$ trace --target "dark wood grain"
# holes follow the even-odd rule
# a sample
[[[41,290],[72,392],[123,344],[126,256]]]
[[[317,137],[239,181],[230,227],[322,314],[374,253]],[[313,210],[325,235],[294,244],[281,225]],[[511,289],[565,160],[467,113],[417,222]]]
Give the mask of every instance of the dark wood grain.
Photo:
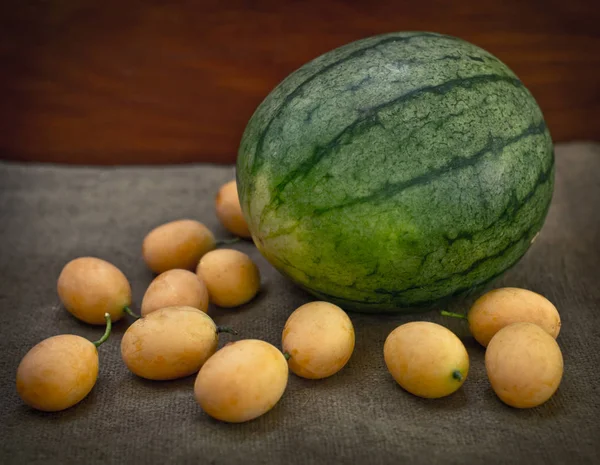
[[[555,141],[599,139],[600,89],[600,11],[595,1],[423,1],[417,2],[383,1],[206,1],[188,2],[68,0],[2,2],[0,9],[0,156],[10,159],[102,164],[123,163],[176,163],[198,161],[233,162],[242,131],[256,106],[281,79],[305,62],[334,47],[373,34],[404,30],[430,30],[459,36],[486,49],[507,63],[532,91],[543,110]]]

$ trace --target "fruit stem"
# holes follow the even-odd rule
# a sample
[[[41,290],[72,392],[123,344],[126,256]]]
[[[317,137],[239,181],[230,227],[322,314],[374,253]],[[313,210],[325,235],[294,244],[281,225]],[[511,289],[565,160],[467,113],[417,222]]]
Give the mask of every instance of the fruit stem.
[[[284,352],[283,355],[286,360],[288,360],[292,357],[291,356],[288,352]]]
[[[103,344],[109,337],[111,332],[112,324],[111,318],[109,313],[105,313],[106,327],[105,332],[101,338],[93,343],[94,344],[96,348]]]
[[[446,316],[456,318],[464,319],[468,320],[468,317],[465,315],[453,312],[443,310],[439,313],[443,316]]]
[[[240,238],[238,237],[230,239],[224,239],[216,241],[216,247],[219,247],[223,245],[227,245],[236,243],[240,241]]]
[[[454,370],[452,373],[452,378],[458,381],[462,381],[463,377],[462,373],[458,370]]]
[[[228,333],[234,335],[238,335],[238,332],[233,329],[229,327],[223,326],[217,326],[217,333]]]
[[[125,306],[123,309],[123,312],[136,319],[142,318],[141,317],[132,311],[129,306]]]

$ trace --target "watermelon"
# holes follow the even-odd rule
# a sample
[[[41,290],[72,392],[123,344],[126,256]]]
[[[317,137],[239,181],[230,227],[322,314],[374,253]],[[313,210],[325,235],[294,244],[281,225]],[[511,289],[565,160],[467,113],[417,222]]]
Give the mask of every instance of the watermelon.
[[[347,310],[401,312],[427,307],[485,285],[518,262],[528,249],[544,223],[554,188],[554,158],[552,141],[541,110],[530,92],[510,69],[492,54],[459,38],[428,32],[384,34],[353,42],[322,55],[293,72],[264,99],[247,124],[239,147],[236,174],[241,206],[257,248],[273,266],[317,298],[338,304]]]

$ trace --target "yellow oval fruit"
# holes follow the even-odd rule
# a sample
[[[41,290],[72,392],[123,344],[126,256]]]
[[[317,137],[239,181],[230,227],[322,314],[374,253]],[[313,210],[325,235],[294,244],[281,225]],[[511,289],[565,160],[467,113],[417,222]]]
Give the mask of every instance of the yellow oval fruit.
[[[561,321],[559,314],[555,306],[546,298],[534,292],[525,289],[513,288],[500,288],[488,292],[476,300],[468,314],[469,328],[475,339],[485,347],[500,329],[510,324],[518,322],[528,322],[538,325],[556,339],[560,331]]]
[[[491,340],[487,348],[485,356],[485,364],[488,378],[494,391],[503,402],[510,406],[518,408],[529,408],[539,406],[551,398],[558,388],[563,374],[563,359],[561,351],[555,339],[544,330],[533,323],[522,322],[508,325],[497,332]]]
[[[202,256],[216,247],[216,241],[211,231],[203,224],[197,221],[186,219],[166,223],[157,227],[148,233],[143,242],[142,255],[148,267],[153,271],[159,274],[172,269],[194,270]]]
[[[341,370],[348,362],[353,352],[355,344],[355,335],[352,323],[347,314],[339,306],[326,302],[317,301],[308,303],[297,308],[289,317],[284,327],[282,338],[282,344],[283,352],[289,355],[288,363],[292,372],[301,377],[312,379],[319,379],[331,376]]]
[[[385,362],[389,371],[398,384],[407,391],[417,396],[428,398],[439,398],[452,394],[461,387],[467,376],[469,368],[469,359],[468,354],[462,342],[456,335],[446,328],[438,324],[423,321],[406,323],[398,327],[389,334],[384,345],[384,354]]]
[[[197,273],[207,286],[210,301],[220,307],[232,308],[244,304],[254,298],[260,287],[260,274],[258,268],[247,254],[231,249],[218,249],[210,252],[203,256],[197,267]]]
[[[93,343],[82,337],[70,334],[54,336],[42,341],[33,347],[21,361],[17,371],[16,382],[17,391],[22,400],[31,407],[43,411],[52,412],[66,409],[76,404],[85,398],[95,385],[98,376],[99,364],[97,349]]]
[[[195,308],[189,307],[167,307],[155,311],[136,321],[126,330],[121,342],[121,354],[124,361],[129,370],[140,377],[152,380],[165,380],[181,378],[196,373],[209,357],[216,351],[218,343],[217,327],[211,318],[205,313]]]
[[[237,423],[252,420],[271,410],[281,398],[286,388],[288,379],[288,364],[280,350],[268,343],[260,340],[249,339],[238,341],[228,344],[214,354],[204,365],[199,372],[194,385],[195,398],[203,410],[213,418],[227,422]]]
[[[65,265],[59,276],[57,284],[57,291],[60,299],[67,310],[77,318],[89,324],[105,324],[105,313],[109,313],[113,322],[117,321],[123,317],[125,307],[131,306],[131,287],[125,275],[116,267],[107,261],[93,257],[81,257],[71,261]]]
[[[224,185],[220,188],[216,197],[215,204],[217,217],[225,228],[233,234],[246,238],[250,238],[251,236],[247,223],[242,212],[239,200],[236,181],[232,180]]]
[[[190,271],[179,269],[173,269],[160,274],[150,284],[143,298],[141,306],[141,314],[143,317],[154,311],[165,307],[176,306],[189,306],[207,312],[209,302],[208,295],[208,291],[204,282],[194,273]]]

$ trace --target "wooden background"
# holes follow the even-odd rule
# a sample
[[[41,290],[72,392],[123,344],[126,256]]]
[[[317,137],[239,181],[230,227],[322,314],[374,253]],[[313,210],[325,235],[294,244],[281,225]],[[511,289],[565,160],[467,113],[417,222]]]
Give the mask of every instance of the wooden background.
[[[469,1],[351,1],[219,0],[195,1],[5,0],[0,3],[0,158],[94,164],[132,163],[233,162],[244,126],[257,105],[280,80],[305,62],[337,46],[373,34],[404,30],[426,30],[456,35],[481,46],[505,61],[531,90],[541,106],[555,141],[600,140],[600,10],[598,1],[489,0]]]

